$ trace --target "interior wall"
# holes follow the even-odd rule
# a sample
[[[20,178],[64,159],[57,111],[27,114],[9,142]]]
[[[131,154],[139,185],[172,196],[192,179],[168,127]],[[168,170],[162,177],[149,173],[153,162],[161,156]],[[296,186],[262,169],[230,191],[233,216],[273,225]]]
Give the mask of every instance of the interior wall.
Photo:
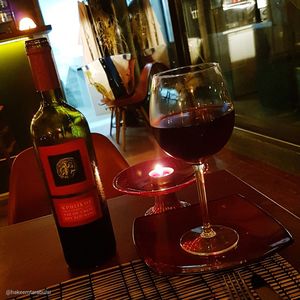
[[[35,91],[35,88],[32,79],[31,72],[26,53],[25,52],[25,40],[15,42],[0,44],[0,103],[4,105],[9,126],[17,142],[17,149],[21,150],[27,147],[31,146],[30,129],[30,123],[34,113],[37,111],[39,104],[39,97]]]

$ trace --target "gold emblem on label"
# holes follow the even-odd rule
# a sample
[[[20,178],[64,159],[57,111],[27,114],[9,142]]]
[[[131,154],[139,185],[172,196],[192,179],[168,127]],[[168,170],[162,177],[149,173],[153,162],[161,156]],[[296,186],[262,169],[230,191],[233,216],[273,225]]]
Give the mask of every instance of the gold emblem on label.
[[[66,157],[64,158],[59,160],[56,165],[56,168],[58,176],[63,179],[67,179],[74,178],[75,175],[77,170],[77,164],[74,158],[72,157]]]

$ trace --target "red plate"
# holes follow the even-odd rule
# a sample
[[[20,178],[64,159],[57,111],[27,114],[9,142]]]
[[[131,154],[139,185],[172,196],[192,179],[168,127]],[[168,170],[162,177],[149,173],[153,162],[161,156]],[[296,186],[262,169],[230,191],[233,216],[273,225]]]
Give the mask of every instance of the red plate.
[[[153,215],[137,218],[134,223],[133,233],[134,237],[134,241],[139,255],[151,269],[160,274],[178,274],[213,271],[231,268],[252,262],[257,259],[270,254],[291,243],[292,238],[288,231],[277,221],[255,204],[253,204],[241,195],[236,194],[216,200],[209,201],[209,209],[212,223],[226,226],[234,228],[239,234],[239,242],[237,248],[222,255],[206,257],[196,256],[188,253],[181,249],[179,241],[183,233],[201,224],[201,216],[200,207],[196,205],[171,211],[161,214]]]

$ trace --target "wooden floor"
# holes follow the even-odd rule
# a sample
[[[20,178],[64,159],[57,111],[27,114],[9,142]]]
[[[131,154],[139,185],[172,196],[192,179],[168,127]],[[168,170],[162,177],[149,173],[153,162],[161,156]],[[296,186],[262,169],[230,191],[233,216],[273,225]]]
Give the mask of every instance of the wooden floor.
[[[229,150],[226,147],[211,159],[212,165],[212,169],[215,167],[222,169],[226,169],[266,195],[281,205],[288,207],[293,207],[294,213],[300,216],[300,177],[281,171],[262,162],[253,160]],[[126,152],[122,151],[120,145],[116,144],[114,136],[109,136],[109,123],[110,119],[108,113],[101,116],[103,122],[99,125],[96,123],[91,125],[91,131],[100,133],[108,136],[120,150],[130,165],[149,159],[154,159],[164,154],[155,141],[147,127],[128,127],[126,135],[128,139],[126,143],[127,147]],[[0,204],[0,225],[6,225],[6,216],[7,206],[4,200]]]

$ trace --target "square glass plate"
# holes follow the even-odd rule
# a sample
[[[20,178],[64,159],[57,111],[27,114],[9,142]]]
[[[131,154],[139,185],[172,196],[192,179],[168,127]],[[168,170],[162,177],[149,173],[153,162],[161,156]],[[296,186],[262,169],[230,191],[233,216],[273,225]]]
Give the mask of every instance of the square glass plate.
[[[277,251],[283,247],[289,245],[293,240],[289,232],[277,221],[259,207],[240,195],[236,194],[209,202],[209,210],[212,224],[226,225],[233,228],[239,233],[239,239],[238,246],[233,250],[221,255],[205,257],[190,254],[186,252],[180,247],[179,242],[183,233],[201,224],[201,214],[199,205],[193,205],[188,207],[170,211],[166,213],[140,217],[135,220],[133,227],[133,236],[137,251],[140,256],[151,269],[157,273],[166,275],[215,271],[236,267],[246,263],[249,263]]]

